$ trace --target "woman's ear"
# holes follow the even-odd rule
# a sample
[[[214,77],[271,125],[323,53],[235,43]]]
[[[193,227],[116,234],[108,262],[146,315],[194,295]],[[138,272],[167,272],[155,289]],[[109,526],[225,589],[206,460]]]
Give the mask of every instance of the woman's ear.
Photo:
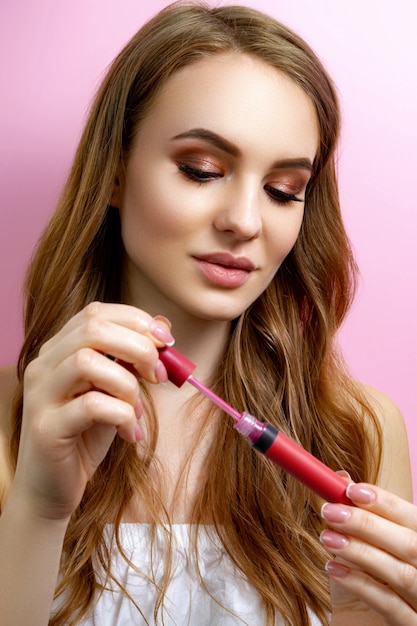
[[[109,203],[109,205],[114,207],[120,209],[122,205],[123,193],[123,189],[124,175],[123,170],[121,166],[119,166],[116,173],[112,194]]]

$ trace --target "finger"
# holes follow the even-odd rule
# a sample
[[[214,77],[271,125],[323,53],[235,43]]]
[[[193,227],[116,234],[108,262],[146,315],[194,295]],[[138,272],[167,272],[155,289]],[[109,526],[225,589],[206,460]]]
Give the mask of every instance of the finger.
[[[40,429],[45,435],[46,429],[49,436],[55,442],[55,447],[70,442],[98,425],[110,427],[114,430],[107,437],[106,445],[109,445],[116,432],[125,440],[134,444],[137,440],[137,415],[134,407],[130,404],[96,390],[92,390],[71,400],[59,411],[50,411],[51,415],[46,415],[44,419],[49,422]],[[101,441],[96,443],[101,446]]]
[[[391,554],[355,537],[349,536],[330,530],[325,530],[320,537],[321,542],[334,554],[338,556],[355,568],[365,572],[373,578],[386,584],[411,606],[417,609],[417,569],[408,562],[397,558]]]
[[[323,505],[322,510],[322,516],[332,527],[348,535],[361,539],[364,543],[372,545],[393,555],[397,558],[417,568],[417,534],[413,526],[413,517],[417,508],[398,498],[399,504],[406,510],[411,508],[408,520],[403,519],[402,514],[395,513],[395,521],[371,512],[355,507],[330,503]],[[384,513],[388,515],[388,509],[384,508]],[[397,519],[405,524],[398,523]]]
[[[365,573],[349,567],[336,561],[329,561],[325,567],[328,572],[331,580],[331,586],[336,585],[351,593],[379,614],[384,617],[384,623],[388,626],[404,626],[405,623],[409,626],[417,626],[417,615],[413,608],[411,607],[398,596],[393,589],[374,579]]]
[[[90,348],[83,348],[67,358],[54,369],[53,377],[43,383],[41,389],[34,386],[32,395],[29,384],[26,397],[37,395],[43,404],[47,400],[58,404],[95,388],[130,403],[133,407],[139,398],[139,384],[135,375],[120,364],[107,358],[102,354]]]
[[[93,326],[93,331],[95,331],[94,320],[98,321],[107,321],[126,328],[143,335],[147,336],[159,347],[168,344],[172,345],[174,340],[170,331],[171,326],[169,320],[163,316],[157,316],[153,318],[145,312],[135,307],[128,305],[96,302],[92,302],[68,321],[66,325],[52,338],[42,346],[40,353],[43,353],[55,347],[65,337],[80,326],[88,328],[91,321]]]
[[[70,333],[78,326],[88,319],[106,319],[125,326],[142,333],[146,333],[152,322],[153,318],[144,311],[135,307],[128,305],[116,303],[107,303],[95,301],[87,305],[70,319],[68,321],[57,334],[48,341],[52,346],[56,340],[66,334]]]
[[[364,483],[352,483],[348,485],[347,492],[348,497],[359,507],[365,509],[405,527],[412,528],[417,531],[417,507],[413,504],[396,495],[377,486]]]
[[[52,370],[68,357],[76,352],[87,348],[95,350],[102,354],[110,355],[116,359],[130,363],[136,370],[140,376],[153,383],[161,382],[161,371],[163,372],[162,362],[159,363],[159,356],[155,339],[150,339],[148,335],[142,334],[120,325],[107,320],[92,318],[77,326],[71,332],[64,335],[59,342],[40,353],[39,358],[43,366]]]

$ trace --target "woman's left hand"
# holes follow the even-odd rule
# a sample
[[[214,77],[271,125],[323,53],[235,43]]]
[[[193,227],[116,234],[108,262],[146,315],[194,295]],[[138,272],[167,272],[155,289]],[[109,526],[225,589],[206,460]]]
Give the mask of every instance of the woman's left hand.
[[[334,624],[361,624],[360,612],[368,613],[370,621],[362,622],[370,625],[376,623],[388,626],[417,626],[417,507],[403,499],[381,488],[363,483],[348,486],[348,494],[355,506],[326,503],[322,509],[322,515],[330,527],[321,534],[321,542],[337,558],[326,565],[331,581],[333,615],[349,616],[356,621],[333,620]],[[373,621],[371,615],[375,612],[383,620]]]

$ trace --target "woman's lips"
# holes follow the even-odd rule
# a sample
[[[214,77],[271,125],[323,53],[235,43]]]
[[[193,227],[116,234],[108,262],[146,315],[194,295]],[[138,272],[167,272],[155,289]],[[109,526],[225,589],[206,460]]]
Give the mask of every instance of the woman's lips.
[[[214,253],[198,257],[194,257],[200,270],[203,274],[211,283],[222,287],[229,288],[239,287],[247,280],[250,274],[255,268],[254,264],[245,257],[238,257],[225,253]]]

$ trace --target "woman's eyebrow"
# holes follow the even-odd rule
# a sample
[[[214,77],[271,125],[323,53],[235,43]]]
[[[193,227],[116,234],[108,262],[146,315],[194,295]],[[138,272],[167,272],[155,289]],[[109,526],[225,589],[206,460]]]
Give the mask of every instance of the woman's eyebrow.
[[[234,144],[217,134],[212,131],[202,128],[195,128],[176,135],[173,140],[188,138],[195,138],[204,140],[209,142],[219,148],[223,151],[228,153],[231,155],[236,157],[240,155],[240,150]]]
[[[173,140],[192,138],[201,139],[210,143],[219,148],[223,151],[235,157],[240,156],[241,152],[237,146],[228,140],[214,132],[203,128],[194,128],[179,134],[173,137]],[[302,158],[287,158],[274,162],[273,167],[281,169],[287,168],[304,169],[312,172],[313,168],[313,162],[308,158],[300,157]]]
[[[313,162],[308,158],[301,157],[299,158],[289,158],[276,161],[273,165],[273,168],[282,169],[305,169],[312,173],[313,169]]]

